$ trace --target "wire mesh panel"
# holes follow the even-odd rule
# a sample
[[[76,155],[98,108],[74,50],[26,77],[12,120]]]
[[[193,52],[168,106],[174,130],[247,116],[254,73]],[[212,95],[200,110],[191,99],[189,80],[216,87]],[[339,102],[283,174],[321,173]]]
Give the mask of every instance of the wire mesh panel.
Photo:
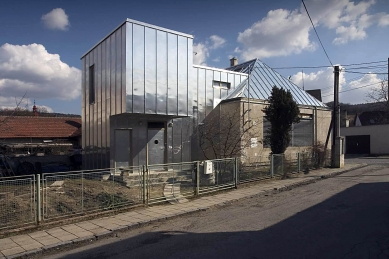
[[[194,195],[195,181],[195,169],[197,165],[196,162],[189,162],[187,163],[179,163],[155,165],[151,165],[146,168],[148,169],[147,176],[147,187],[148,199],[149,203],[155,203],[168,201],[173,202],[178,202],[183,201],[186,197]]]
[[[268,177],[270,177],[271,173],[270,169],[270,156],[255,156],[257,157],[252,157],[242,158],[238,160],[238,164],[239,182],[243,183],[246,182],[258,180]]]
[[[272,164],[271,162],[272,170],[272,174],[273,176],[282,175],[285,173],[285,158],[284,154],[272,154]]]
[[[124,168],[111,168],[95,170],[66,172],[60,173],[42,174],[43,200],[43,213],[44,219],[48,219],[82,213],[90,211],[112,209],[119,206],[129,206],[142,203],[142,176],[140,167],[128,167]]]
[[[284,172],[287,173],[295,173],[299,172],[298,156],[297,154],[293,154],[291,155],[285,155],[284,160]]]
[[[230,159],[221,159],[202,161],[200,168],[200,193],[215,191],[223,189],[233,188],[235,185],[235,159],[234,158]]]
[[[36,204],[35,200],[36,190],[36,186],[35,175],[29,175],[27,176],[0,178],[0,229],[1,229],[19,226],[36,222]]]

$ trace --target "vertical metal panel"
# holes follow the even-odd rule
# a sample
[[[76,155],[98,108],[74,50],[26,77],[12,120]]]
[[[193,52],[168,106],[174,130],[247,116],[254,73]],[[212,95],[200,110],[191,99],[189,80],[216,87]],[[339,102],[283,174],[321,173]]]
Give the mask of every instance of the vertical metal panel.
[[[177,113],[177,97],[178,78],[177,70],[178,72],[177,62],[178,58],[177,53],[177,44],[178,38],[177,40],[177,35],[169,34],[168,35],[168,105],[168,114],[172,115],[176,115]]]
[[[102,108],[102,83],[101,79],[102,71],[102,64],[101,60],[102,52],[102,48],[101,44],[96,47],[97,51],[97,60],[95,60],[96,64],[96,74],[97,78],[96,83],[96,87],[97,113],[97,138],[98,160],[98,168],[101,168],[101,164],[102,158],[101,154],[102,146],[102,124],[101,120],[102,112],[101,114]]]
[[[242,79],[240,75],[235,75],[235,87],[236,87],[241,83]]]
[[[111,84],[110,86],[111,78],[111,59],[110,61],[111,44],[109,38],[107,38],[105,42],[106,42],[106,47],[105,51],[106,55],[106,83],[105,81],[106,87],[106,126],[107,142],[107,146],[106,150],[107,154],[109,152],[110,142],[110,126],[111,106]]]
[[[206,70],[206,82],[205,80],[206,86],[206,117],[213,109],[213,103],[214,99],[213,92],[213,71],[211,70]]]
[[[94,106],[93,104],[89,104],[89,127],[90,131],[89,136],[89,143],[90,141],[89,148],[89,155],[90,159],[89,168],[92,168],[93,166],[93,159],[94,141],[94,132],[95,130],[93,117],[94,115]],[[91,51],[89,54],[89,66],[93,65],[94,63],[94,51]]]
[[[110,74],[111,74],[110,78],[111,102],[111,115],[115,115],[116,113],[116,45],[115,34],[113,34],[109,37],[110,41]]]
[[[182,121],[182,130],[181,147],[182,145],[181,152],[181,162],[187,162],[191,161],[191,140],[192,130],[193,128],[192,121],[190,117],[186,117],[181,119]]]
[[[121,77],[122,79],[121,61],[122,57],[121,36],[121,29],[118,29],[115,33],[115,64],[116,62],[115,71],[115,99],[116,97],[115,105],[116,103],[115,110],[115,114],[119,114],[122,113],[122,109],[121,111],[122,105],[122,84]]]
[[[144,65],[145,67],[144,60],[145,51],[144,32],[144,27],[134,24],[133,27],[133,113],[144,113],[144,93],[145,95],[144,88]]]
[[[85,149],[86,143],[85,138],[86,130],[85,132],[86,119],[85,115],[86,107],[85,101],[86,87],[86,73],[87,69],[86,68],[86,64],[85,57],[83,57],[81,61],[82,63],[82,84],[81,91],[82,97],[81,95],[82,115],[82,120],[81,118],[82,124],[80,125],[84,125],[81,127],[82,133],[82,148]]]
[[[98,152],[97,154],[98,148],[98,123],[97,119],[98,115],[98,102],[97,95],[98,75],[97,67],[98,59],[98,48],[94,48],[96,49],[93,52],[93,63],[95,67],[94,79],[95,95],[95,103],[91,106],[93,106],[93,118],[92,116],[93,121],[93,125],[94,129],[93,134],[93,168],[97,168],[98,158]]]
[[[178,36],[178,94],[178,114],[186,116],[188,113],[188,48],[187,43],[188,45],[187,39],[186,37]]]
[[[101,109],[102,139],[102,147],[101,151],[102,153],[102,168],[106,168],[106,160],[108,159],[106,156],[107,141],[106,120],[106,86],[107,88],[106,81],[106,41],[101,42],[101,86],[102,84],[101,91],[102,91],[101,98],[102,107]]]
[[[214,88],[213,85],[213,81],[210,83],[212,83],[213,93],[213,98],[216,99],[220,99],[221,95],[221,89],[219,88]],[[213,80],[217,81],[221,81],[221,72],[219,71],[213,71]]]
[[[205,69],[198,68],[197,70],[198,74],[198,81],[197,79],[198,87],[198,118],[199,122],[201,122],[205,119],[206,113],[206,94]]]
[[[182,158],[182,119],[176,119],[174,120],[173,129],[173,163],[176,163],[181,162]]]
[[[187,38],[188,50],[187,48],[188,57],[187,61],[188,77],[187,98],[186,96],[188,103],[188,116],[192,116],[193,114],[193,101],[198,99],[197,98],[197,90],[196,83],[195,81],[197,77],[196,76],[195,71],[193,67],[193,39]],[[193,93],[196,92],[196,94]]]
[[[126,60],[125,58],[126,66],[126,112],[128,112],[132,113],[133,111],[133,62],[132,64],[133,58],[133,38],[132,36],[133,32],[132,23],[126,23],[126,55],[125,54]]]
[[[167,161],[168,163],[172,163],[173,161],[173,127],[167,127],[167,140],[166,138],[167,144]],[[172,120],[173,125],[175,124],[175,120]]]
[[[167,99],[168,77],[167,78],[168,71],[168,65],[167,60],[168,62],[167,48],[168,50],[167,43],[167,32],[157,31],[157,114],[167,114]]]
[[[127,22],[125,25],[121,27],[121,58],[120,56],[121,62],[121,98],[121,113],[124,113],[126,110],[126,26]]]
[[[89,93],[89,79],[90,53],[85,57],[86,65],[86,73],[85,71],[86,79],[85,104],[85,128],[86,132],[85,137],[86,144],[85,149],[86,162],[85,167],[88,168],[90,160],[88,159],[90,150],[91,143],[90,136],[91,132],[90,115]],[[84,125],[81,126],[84,127]]]
[[[156,80],[157,76],[157,46],[156,31],[155,29],[145,28],[145,113],[155,114],[157,111],[156,107],[157,97],[157,84]]]

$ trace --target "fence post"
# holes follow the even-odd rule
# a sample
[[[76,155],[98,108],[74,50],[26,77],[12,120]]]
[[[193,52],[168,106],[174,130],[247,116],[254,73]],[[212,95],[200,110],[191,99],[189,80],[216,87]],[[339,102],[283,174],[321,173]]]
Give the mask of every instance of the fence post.
[[[36,192],[37,190],[37,204],[36,202],[37,208],[37,224],[40,224],[41,220],[41,175],[39,174],[37,174],[37,180],[36,178],[37,187]]]
[[[82,187],[81,192],[82,192],[81,195],[81,202],[82,210],[81,210],[83,213],[84,209],[84,180],[83,171],[81,171],[81,182],[82,186],[81,189]]]
[[[145,167],[146,166],[142,165],[142,192],[143,204],[147,204],[146,191],[146,172]]]
[[[200,163],[198,160],[196,163],[196,187],[195,194],[196,196],[200,195]]]
[[[271,178],[275,177],[274,176],[274,157],[273,156],[275,155],[271,154]]]
[[[238,159],[239,158],[235,157],[234,162],[234,169],[235,185],[235,189],[238,189],[239,178],[239,174]]]
[[[301,164],[300,157],[300,153],[301,152],[297,153],[298,167],[298,174],[301,170]]]

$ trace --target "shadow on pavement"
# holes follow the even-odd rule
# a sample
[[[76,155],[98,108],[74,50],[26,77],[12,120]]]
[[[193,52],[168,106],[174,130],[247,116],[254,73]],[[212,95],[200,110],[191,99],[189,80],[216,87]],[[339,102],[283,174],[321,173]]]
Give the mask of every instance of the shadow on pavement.
[[[126,239],[107,245],[66,256],[62,258],[205,258],[344,258],[386,258],[389,254],[389,236],[388,232],[389,214],[389,183],[363,183],[354,186],[318,204],[296,214],[279,223],[261,230],[238,232],[197,233],[183,232],[150,232]],[[252,225],[252,229],[259,229],[254,223],[247,223]],[[227,214],[228,208],[225,208]]]

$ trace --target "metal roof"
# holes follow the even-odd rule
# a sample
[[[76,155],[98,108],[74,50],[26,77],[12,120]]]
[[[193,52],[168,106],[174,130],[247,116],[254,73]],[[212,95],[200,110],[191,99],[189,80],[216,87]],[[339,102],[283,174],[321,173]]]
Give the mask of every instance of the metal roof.
[[[227,70],[249,74],[248,78],[240,83],[225,99],[230,99],[240,97],[251,98],[255,99],[266,100],[270,97],[273,86],[276,86],[290,91],[296,103],[302,105],[306,105],[320,107],[327,107],[326,105],[310,95],[295,84],[281,75],[277,72],[258,59],[254,59],[226,69]]]

